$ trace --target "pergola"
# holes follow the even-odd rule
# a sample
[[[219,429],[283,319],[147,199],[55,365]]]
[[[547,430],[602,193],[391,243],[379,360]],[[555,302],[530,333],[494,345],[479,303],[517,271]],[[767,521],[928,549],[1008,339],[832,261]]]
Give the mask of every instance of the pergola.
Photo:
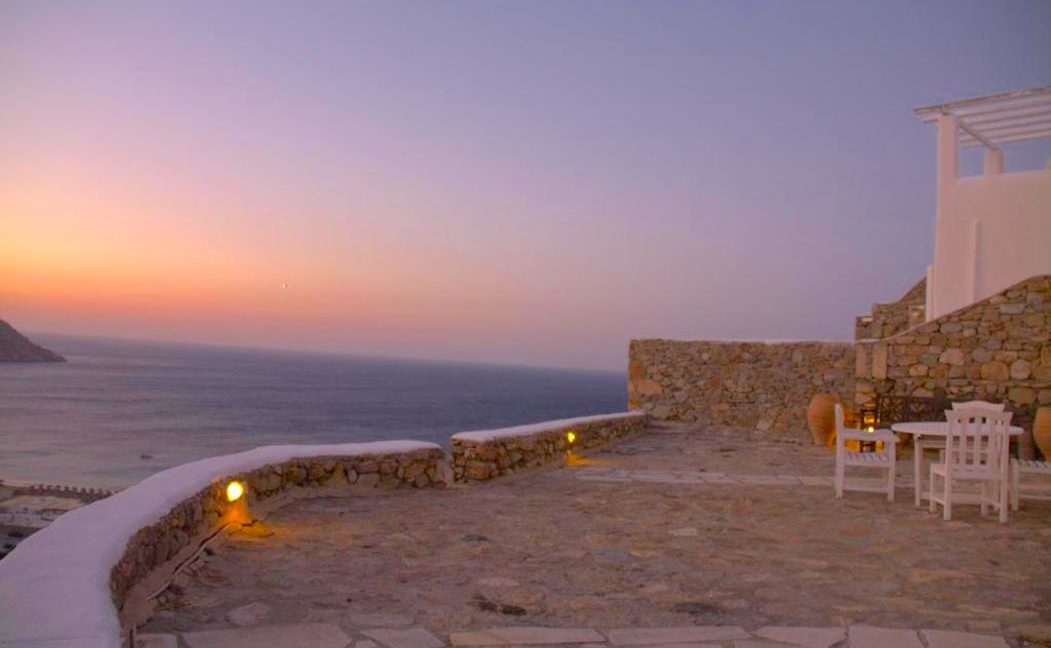
[[[997,175],[1003,173],[1003,155],[999,145],[1051,137],[1051,85],[915,108],[914,112],[923,122],[937,124],[938,193],[940,202],[951,182],[958,176],[958,148],[982,146],[986,148],[984,175]]]
[[[1047,137],[1051,137],[1051,85],[915,108],[914,113],[927,123],[936,122],[941,115],[953,115],[961,132],[959,142],[962,147],[984,146],[989,149],[996,149],[1003,144]]]
[[[933,263],[929,268],[926,312],[928,320],[978,300],[1014,282],[1050,270],[1044,242],[1049,240],[1047,200],[1051,186],[1051,169],[1005,174],[1002,145],[1051,137],[1051,85],[915,108],[914,112],[922,121],[937,125],[936,219]],[[984,176],[958,182],[960,148],[984,146]],[[1017,241],[1011,250],[1004,248],[1003,241]]]

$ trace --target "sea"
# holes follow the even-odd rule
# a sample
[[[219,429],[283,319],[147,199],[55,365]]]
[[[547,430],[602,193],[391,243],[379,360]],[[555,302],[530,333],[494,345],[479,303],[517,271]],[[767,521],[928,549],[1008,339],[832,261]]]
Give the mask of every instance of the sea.
[[[33,340],[67,357],[68,363],[17,364],[0,362],[0,480],[103,488],[124,488],[158,471],[195,459],[273,444],[342,443],[414,438],[446,445],[454,432],[493,428],[577,416],[622,411],[626,408],[626,376],[622,373],[373,358],[355,356],[73,337],[37,334]]]

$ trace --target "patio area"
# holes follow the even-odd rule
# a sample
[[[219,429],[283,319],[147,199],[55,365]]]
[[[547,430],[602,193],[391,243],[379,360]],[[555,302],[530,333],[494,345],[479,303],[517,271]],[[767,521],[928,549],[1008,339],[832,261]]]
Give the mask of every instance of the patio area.
[[[210,547],[161,595],[157,612],[141,632],[178,635],[181,646],[278,645],[280,633],[301,633],[301,645],[407,648],[437,648],[442,645],[565,644],[759,646],[1022,646],[1019,636],[1037,637],[1051,626],[1051,502],[1025,502],[1005,526],[971,506],[958,506],[950,523],[913,506],[909,451],[898,465],[896,502],[888,503],[879,494],[849,492],[842,501],[832,497],[833,452],[807,443],[779,441],[743,429],[654,425],[644,434],[571,460],[566,468],[533,471],[480,484],[428,491],[397,490],[306,500],[284,509]],[[572,633],[502,635],[476,632],[513,626],[577,629]],[[784,628],[811,628],[809,636],[786,634]],[[901,629],[897,639],[871,627]],[[638,628],[664,629],[648,635]]]

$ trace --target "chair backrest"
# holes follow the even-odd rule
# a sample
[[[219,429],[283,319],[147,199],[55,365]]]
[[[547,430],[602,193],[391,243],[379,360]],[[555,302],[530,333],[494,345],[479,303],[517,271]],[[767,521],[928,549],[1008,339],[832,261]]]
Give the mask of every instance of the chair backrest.
[[[953,402],[951,405],[953,410],[968,410],[972,409],[996,412],[1001,412],[1005,411],[1005,403],[995,403],[978,400],[963,402]]]
[[[948,427],[946,441],[945,464],[950,471],[960,468],[975,467],[984,467],[1000,471],[1002,461],[1006,460],[1009,426],[1012,413],[977,409],[945,410]]]

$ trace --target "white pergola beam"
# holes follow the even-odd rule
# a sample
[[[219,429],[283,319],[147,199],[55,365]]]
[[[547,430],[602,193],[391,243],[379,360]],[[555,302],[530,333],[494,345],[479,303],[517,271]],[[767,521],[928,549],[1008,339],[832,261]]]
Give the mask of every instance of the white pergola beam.
[[[1022,120],[1033,117],[1051,115],[1051,106],[1031,106],[1024,109],[988,112],[978,115],[967,115],[965,118],[968,123],[973,125],[984,126],[988,124],[993,124],[1005,121],[1018,120]]]
[[[979,133],[971,128],[964,122],[961,119],[958,123],[959,130],[978,143],[990,149],[996,149],[995,145],[984,137]]]
[[[1044,101],[1051,97],[1051,86],[1044,86],[1035,88],[973,98],[940,104],[920,107],[914,109],[914,113],[921,117],[924,121],[933,121],[939,113],[947,112],[961,116],[991,110],[1001,110]]]
[[[1005,144],[1051,137],[1051,128],[1041,131],[1028,132],[1011,136],[997,137],[996,142],[997,146]],[[985,145],[968,137],[961,138],[961,146],[965,148],[972,148]]]
[[[1001,144],[1048,137],[1048,133],[1051,129],[1051,86],[1042,87],[918,108],[913,111],[923,121],[929,123],[935,121],[942,115],[951,115],[955,117],[958,125],[961,145],[968,147],[979,145],[995,150]]]

